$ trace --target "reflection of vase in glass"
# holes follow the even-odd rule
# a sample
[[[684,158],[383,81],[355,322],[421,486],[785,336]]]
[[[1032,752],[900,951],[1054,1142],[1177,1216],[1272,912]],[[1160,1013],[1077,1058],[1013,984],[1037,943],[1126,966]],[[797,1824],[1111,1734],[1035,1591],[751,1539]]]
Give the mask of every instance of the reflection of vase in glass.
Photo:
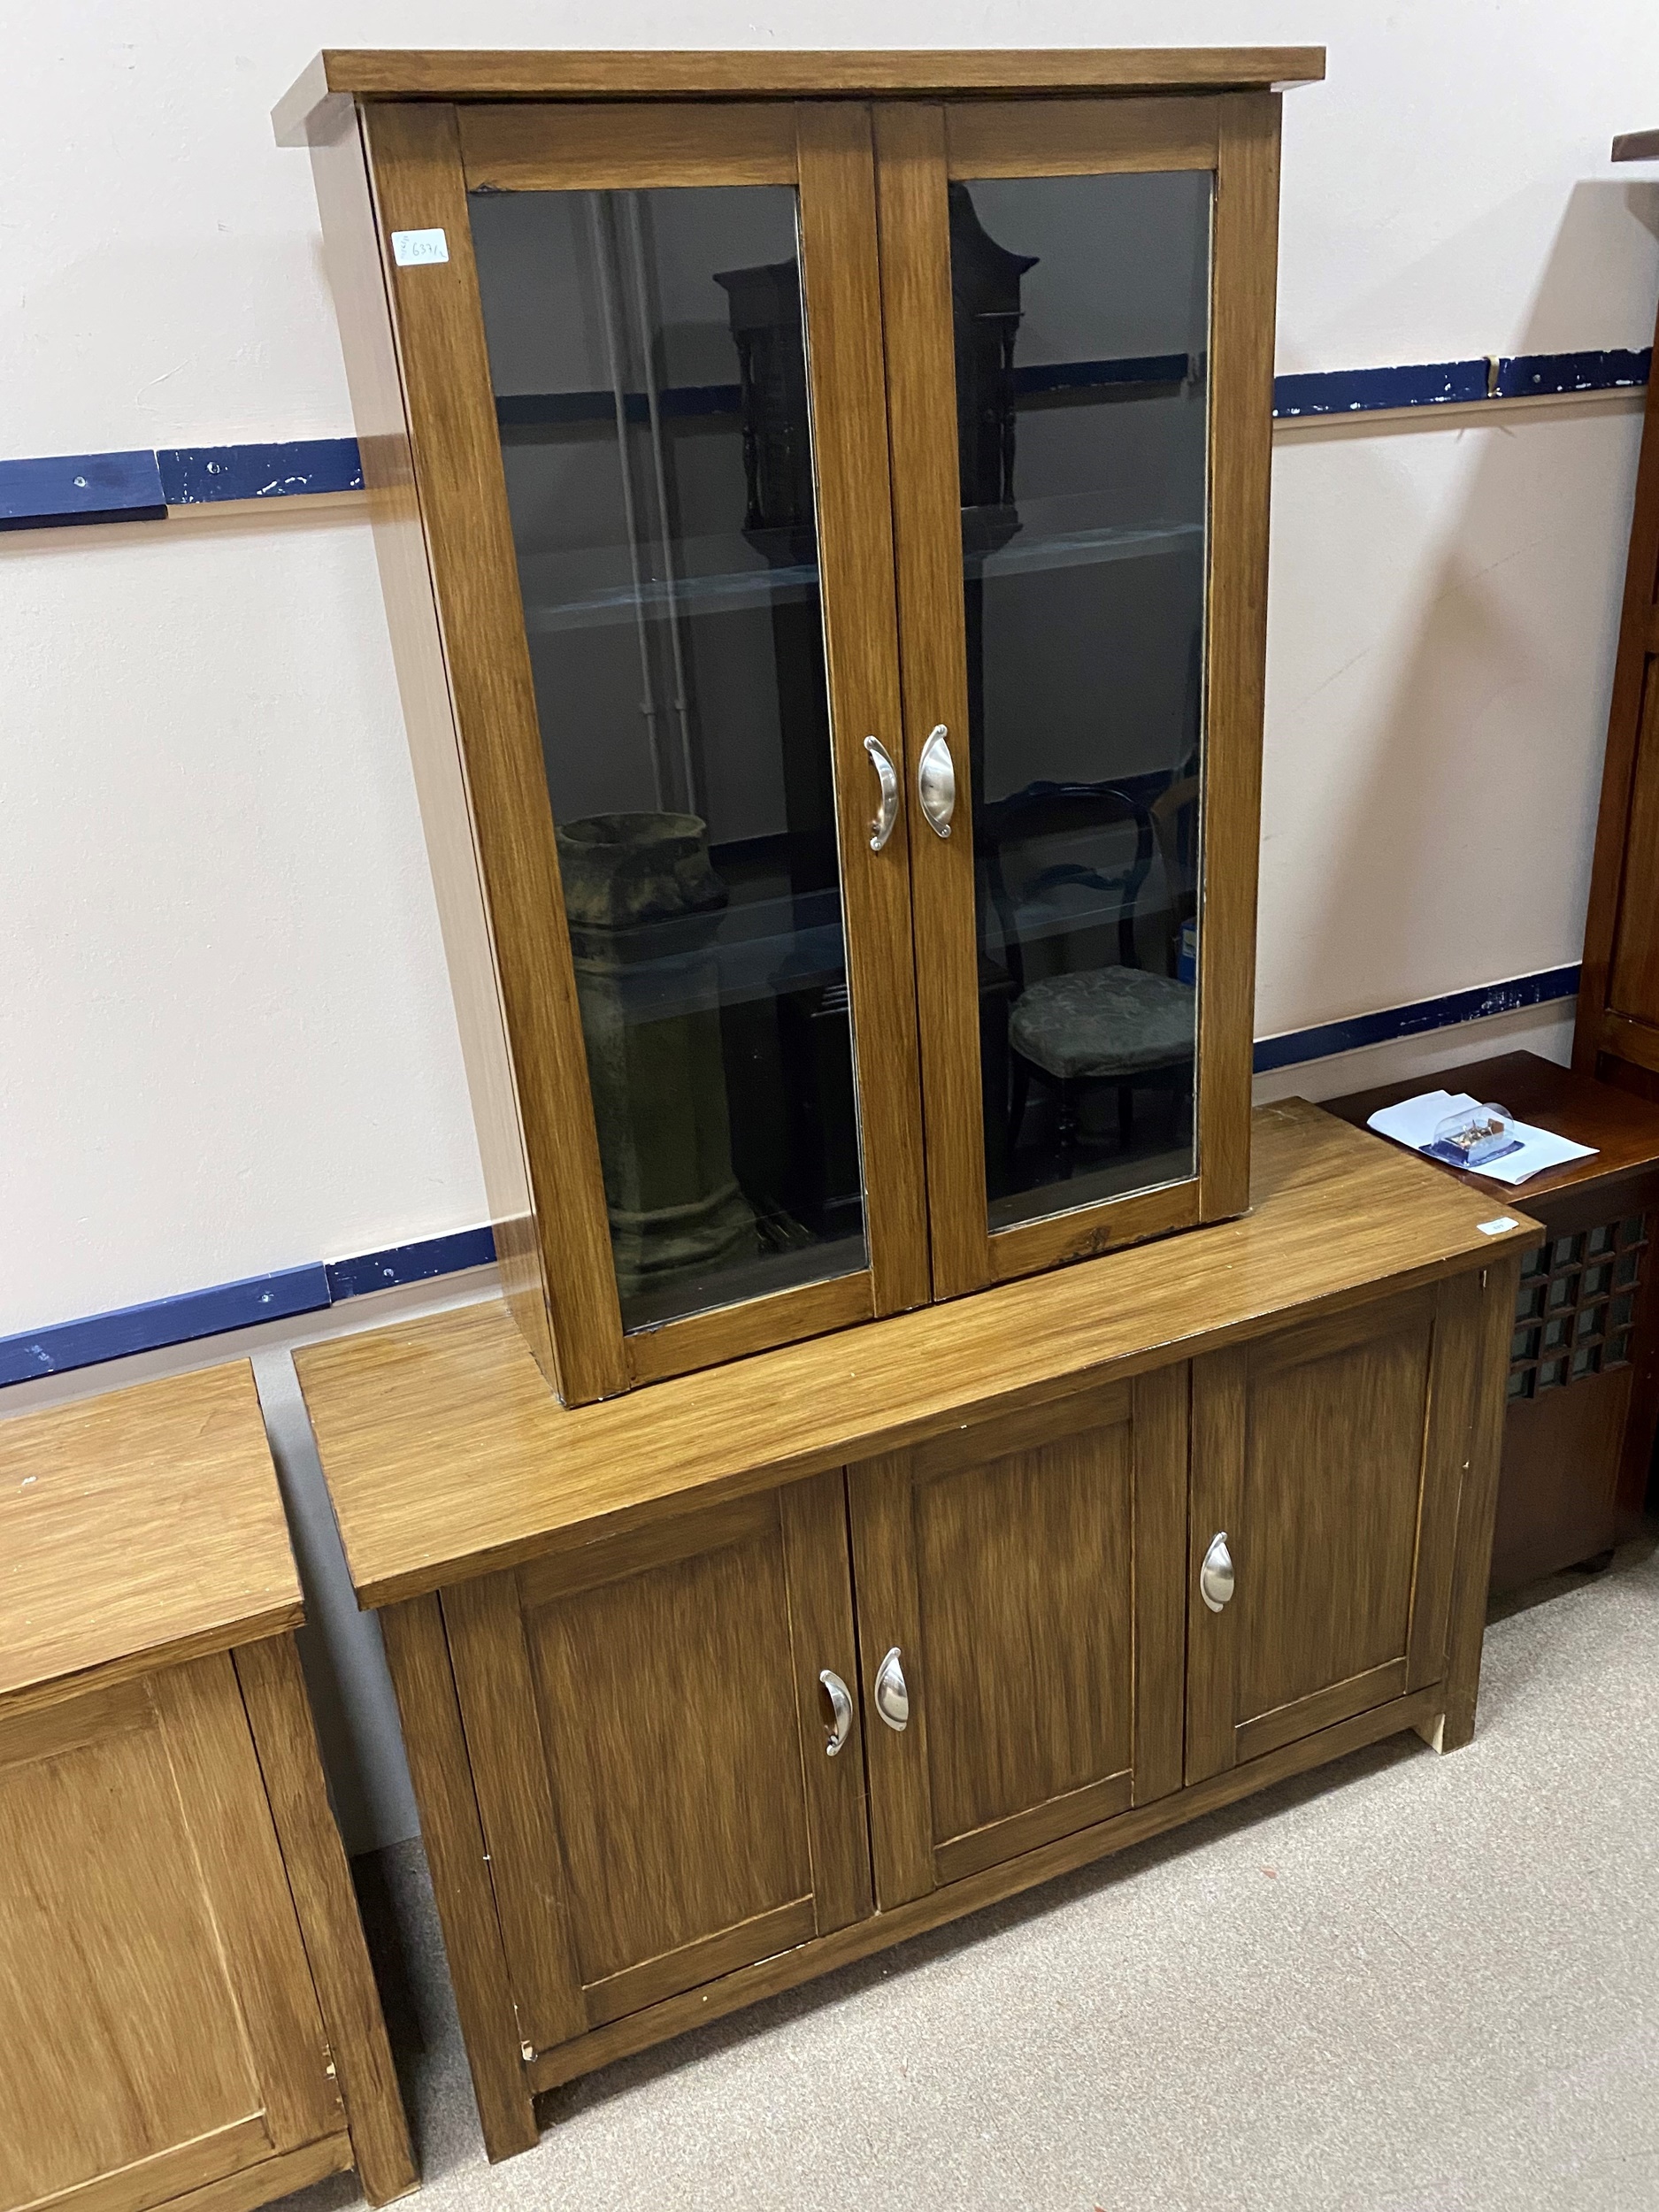
[[[728,896],[710,864],[706,824],[695,816],[669,812],[606,813],[559,825],[558,848],[618,1286],[627,1323],[629,1300],[685,1273],[755,1251],[754,1216],[733,1176],[714,939]]]

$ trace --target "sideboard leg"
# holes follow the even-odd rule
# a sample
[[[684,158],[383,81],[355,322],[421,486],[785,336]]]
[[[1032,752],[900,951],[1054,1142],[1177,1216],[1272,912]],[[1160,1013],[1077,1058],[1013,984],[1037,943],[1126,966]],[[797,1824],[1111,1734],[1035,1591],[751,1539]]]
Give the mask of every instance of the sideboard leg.
[[[379,1615],[403,1722],[404,1740],[488,2156],[496,2162],[534,2146],[539,2138],[534,2104],[515,2032],[516,2018],[439,1601],[430,1594],[388,1608]]]
[[[281,1634],[237,1648],[233,1655],[334,2063],[359,2182],[371,2205],[381,2206],[417,2187],[419,2176],[346,1857],[330,1807],[297,1650],[291,1634]]]
[[[1485,1272],[1479,1361],[1473,1382],[1469,1455],[1462,1483],[1448,1648],[1445,1710],[1436,1728],[1419,1731],[1438,1751],[1451,1752],[1468,1745],[1473,1736],[1488,1590],[1514,1311],[1519,1270],[1518,1256],[1490,1266]]]

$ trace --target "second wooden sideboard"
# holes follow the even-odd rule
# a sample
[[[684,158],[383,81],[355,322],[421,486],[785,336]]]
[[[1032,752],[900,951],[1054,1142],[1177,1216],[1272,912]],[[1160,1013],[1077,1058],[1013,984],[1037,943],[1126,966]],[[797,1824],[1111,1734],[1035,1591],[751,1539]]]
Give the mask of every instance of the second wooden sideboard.
[[[380,1609],[488,2147],[497,2158],[534,2142],[536,2091],[1401,1729],[1454,1749],[1472,1730],[1516,1268],[1536,1227],[1298,1101],[1256,1117],[1254,1213],[1240,1220],[580,1409],[558,1406],[503,1305],[493,1302],[306,1350],[298,1363],[360,1602]]]

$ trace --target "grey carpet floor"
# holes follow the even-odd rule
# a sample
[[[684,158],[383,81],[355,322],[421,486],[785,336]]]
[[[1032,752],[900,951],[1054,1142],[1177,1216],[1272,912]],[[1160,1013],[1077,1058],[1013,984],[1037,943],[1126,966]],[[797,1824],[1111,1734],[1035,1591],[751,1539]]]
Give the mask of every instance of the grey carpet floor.
[[[411,1844],[368,1863],[370,1916],[433,2212],[731,2207],[733,2212],[1179,2212],[1184,2208],[1653,2211],[1659,2207],[1659,1555],[1649,1541],[1625,1548],[1607,1574],[1542,1585],[1488,1629],[1478,1740],[1444,1760],[1411,1738],[1394,1740],[552,2093],[537,2149],[494,2169],[484,2162],[421,1854]],[[357,2193],[346,2177],[292,2200],[297,2212],[340,2212]]]

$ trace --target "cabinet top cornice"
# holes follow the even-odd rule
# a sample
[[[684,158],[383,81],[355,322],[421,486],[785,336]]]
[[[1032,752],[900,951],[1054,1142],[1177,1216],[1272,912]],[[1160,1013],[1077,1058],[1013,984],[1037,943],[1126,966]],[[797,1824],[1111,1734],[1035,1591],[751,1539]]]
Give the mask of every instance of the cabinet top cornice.
[[[551,1394],[504,1304],[494,1300],[306,1349],[296,1359],[357,1592],[364,1605],[380,1606],[672,1515],[925,1440],[975,1419],[1267,1333],[1289,1320],[1443,1278],[1538,1240],[1537,1224],[1384,1141],[1293,1099],[1255,1114],[1252,1214],[567,1410]],[[1479,1225],[1507,1213],[1514,1227],[1486,1235]]]
[[[929,96],[1240,90],[1317,81],[1325,75],[1324,47],[1154,49],[868,50],[752,50],[634,51],[415,50],[323,50],[273,110],[275,135],[284,144],[304,143],[322,109],[342,98],[552,99]]]

